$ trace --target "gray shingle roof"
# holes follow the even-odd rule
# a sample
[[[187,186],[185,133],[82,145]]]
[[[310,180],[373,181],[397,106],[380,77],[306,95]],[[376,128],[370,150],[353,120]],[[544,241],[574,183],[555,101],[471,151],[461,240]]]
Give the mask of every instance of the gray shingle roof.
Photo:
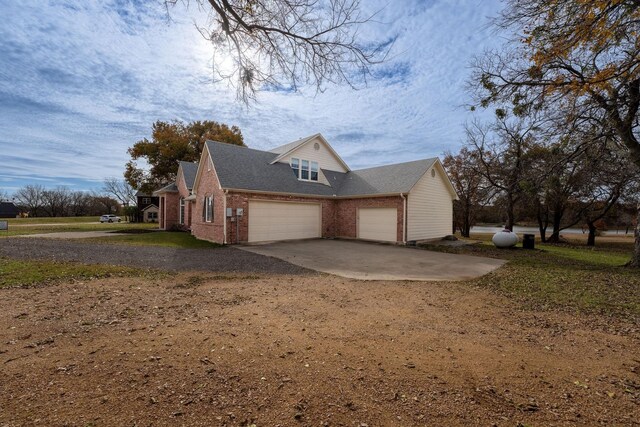
[[[298,180],[287,163],[270,164],[280,153],[262,151],[218,142],[207,141],[207,145],[222,187],[225,188],[271,192],[340,197],[407,193],[423,175],[435,162],[435,158],[353,171],[344,173],[326,170],[321,170],[329,182],[330,186],[319,183],[306,182]]]
[[[178,192],[178,188],[175,182],[168,184],[168,185],[157,190],[153,192],[153,194],[154,196],[161,193],[170,192]]]
[[[198,167],[198,163],[181,161],[180,160],[179,164],[183,172],[184,178],[188,189],[191,190],[193,187]]]
[[[207,141],[207,147],[213,161],[222,187],[236,189],[274,192],[330,196],[335,194],[331,187],[316,183],[299,181],[295,176],[290,166],[284,163],[277,163],[272,165],[269,163],[279,155],[277,154],[219,142]]]
[[[341,196],[354,195],[383,194],[408,193],[429,168],[434,165],[436,158],[394,164],[371,168],[352,171],[346,174],[341,183],[339,192]]]

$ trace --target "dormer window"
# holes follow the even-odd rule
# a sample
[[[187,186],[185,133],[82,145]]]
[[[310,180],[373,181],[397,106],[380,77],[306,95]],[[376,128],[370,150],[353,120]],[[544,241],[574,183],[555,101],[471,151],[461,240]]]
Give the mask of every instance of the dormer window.
[[[299,177],[299,170],[300,166],[299,163],[299,159],[295,158],[292,158],[291,161],[291,166],[293,170],[296,177]]]
[[[302,160],[297,158],[291,158],[291,167],[295,175],[299,180],[310,181],[318,181],[319,173],[319,166],[318,162],[306,160]]]

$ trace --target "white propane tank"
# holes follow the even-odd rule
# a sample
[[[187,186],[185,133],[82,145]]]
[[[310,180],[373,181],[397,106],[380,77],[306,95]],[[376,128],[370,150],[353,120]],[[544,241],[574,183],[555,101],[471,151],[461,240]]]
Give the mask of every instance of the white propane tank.
[[[516,233],[511,231],[507,229],[502,229],[504,230],[498,232],[493,236],[492,241],[495,246],[499,248],[507,248],[515,246],[518,243],[519,239]]]

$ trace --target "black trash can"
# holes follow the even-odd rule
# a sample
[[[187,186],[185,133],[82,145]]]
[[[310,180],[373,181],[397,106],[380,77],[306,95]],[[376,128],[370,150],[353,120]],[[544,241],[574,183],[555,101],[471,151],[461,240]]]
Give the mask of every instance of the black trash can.
[[[535,249],[535,235],[533,234],[524,234],[523,237],[523,241],[522,245],[524,249]]]

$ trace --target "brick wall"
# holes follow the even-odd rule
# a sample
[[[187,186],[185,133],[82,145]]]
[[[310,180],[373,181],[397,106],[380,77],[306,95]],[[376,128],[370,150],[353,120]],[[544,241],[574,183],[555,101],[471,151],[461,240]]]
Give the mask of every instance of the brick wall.
[[[235,216],[237,207],[244,210],[244,216],[232,222],[227,218],[227,242],[232,243],[237,243],[236,236],[236,227],[238,227],[239,242],[248,242],[248,228],[249,218],[251,214],[249,208],[249,200],[263,200],[284,201],[297,202],[320,203],[322,207],[322,237],[329,238],[336,237],[335,218],[335,211],[336,201],[331,199],[326,199],[302,197],[290,196],[268,195],[256,193],[229,193],[227,196],[227,208],[233,208]]]
[[[160,204],[164,206],[164,209],[160,208],[160,225],[164,224],[164,229],[169,230],[177,226],[179,219],[179,193],[175,192],[164,193],[161,197],[165,202]]]
[[[403,230],[402,232],[404,213],[404,202],[400,196],[393,196],[389,197],[362,198],[346,199],[341,199],[337,200],[336,217],[337,233],[336,237],[357,238],[357,208],[369,208],[378,207],[397,208],[397,241],[402,242]]]
[[[191,216],[191,231],[194,236],[199,239],[206,240],[218,243],[224,243],[224,192],[220,188],[219,181],[213,167],[208,171],[205,163],[199,180],[194,191],[196,198],[195,202],[188,204],[193,210]],[[211,223],[205,222],[203,216],[204,196],[213,196],[213,219]]]
[[[187,198],[190,194],[190,192],[186,185],[186,182],[184,181],[184,177],[182,174],[178,176],[178,178],[176,182],[180,198]],[[185,201],[184,212],[184,222],[181,227],[186,230],[190,230],[191,222],[190,213],[191,203]],[[178,199],[178,204],[176,208],[179,216],[180,205]]]
[[[227,243],[248,242],[248,227],[250,215],[249,200],[265,200],[299,202],[315,202],[322,204],[322,237],[327,238],[343,237],[350,238],[357,238],[357,209],[371,207],[392,207],[398,209],[397,226],[397,241],[402,242],[402,231],[404,212],[404,202],[399,196],[370,198],[348,199],[328,199],[288,196],[268,195],[256,193],[233,193],[227,194],[227,208],[234,208],[234,216],[237,208],[241,208],[245,211],[243,217],[237,218],[232,222],[227,217]],[[236,228],[239,242],[236,238]]]

